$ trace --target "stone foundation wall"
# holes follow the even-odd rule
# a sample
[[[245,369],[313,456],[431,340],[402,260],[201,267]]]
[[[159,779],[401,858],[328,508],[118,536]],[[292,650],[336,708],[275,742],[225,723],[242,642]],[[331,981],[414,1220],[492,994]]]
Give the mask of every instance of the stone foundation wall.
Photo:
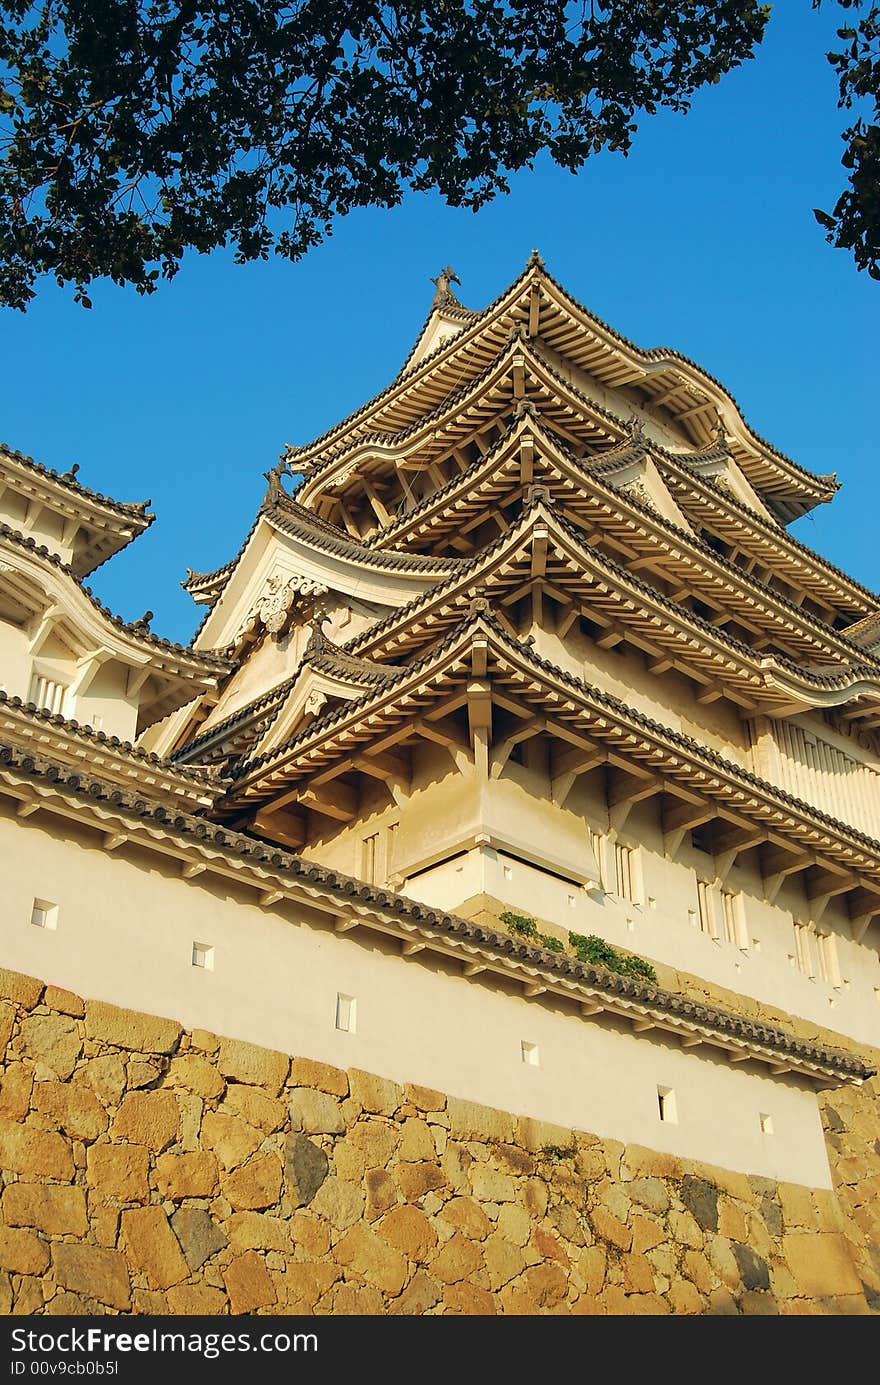
[[[477,1314],[869,1313],[877,1283],[876,1214],[864,1189],[875,1186],[880,1157],[867,1172],[862,1167],[876,1119],[876,1094],[832,1092],[824,1106],[840,1195],[752,1178],[496,1111],[426,1089],[296,1058],[73,995],[16,973],[0,972],[0,1047],[6,1051],[0,1087],[0,1312],[26,1314],[113,1313]]]

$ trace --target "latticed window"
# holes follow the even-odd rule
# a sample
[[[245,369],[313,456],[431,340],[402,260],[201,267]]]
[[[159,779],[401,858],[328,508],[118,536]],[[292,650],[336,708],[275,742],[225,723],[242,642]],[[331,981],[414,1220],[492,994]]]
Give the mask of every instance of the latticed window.
[[[616,893],[620,898],[633,902],[637,901],[635,866],[635,850],[621,843],[616,841],[614,854],[615,864],[615,879]]]
[[[720,892],[723,924],[725,940],[743,949],[747,948],[748,940],[742,910],[742,902],[738,892],[722,889]]]
[[[717,938],[717,928],[711,890],[707,882],[698,879],[697,886],[699,921],[701,931],[708,936],[713,938]]]
[[[47,710],[54,714],[58,714],[62,712],[67,689],[65,685],[44,676],[34,673],[31,682],[29,693],[29,701],[33,702],[38,708]]]
[[[821,933],[810,923],[795,923],[795,935],[796,959],[799,970],[811,979],[820,979],[834,987],[840,986],[841,981],[835,936],[829,932]]]

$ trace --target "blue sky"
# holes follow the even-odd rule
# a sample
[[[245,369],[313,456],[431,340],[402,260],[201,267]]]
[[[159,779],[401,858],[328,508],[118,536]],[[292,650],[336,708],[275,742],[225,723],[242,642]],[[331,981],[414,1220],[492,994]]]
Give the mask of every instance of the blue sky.
[[[227,254],[190,258],[174,281],[148,300],[110,285],[94,285],[90,313],[49,282],[26,315],[0,311],[3,364],[0,438],[62,471],[78,461],[82,482],[122,500],[151,498],[159,517],[149,533],[93,577],[96,594],[128,619],[152,607],[156,633],[186,641],[201,614],[178,585],[186,566],[209,570],[233,556],[266,488],[263,476],[286,442],[308,441],[386,385],[397,371],[425,318],[433,290],[429,278],[450,261],[459,273],[463,302],[481,308],[519,273],[533,245],[572,294],[641,346],[673,345],[726,383],[754,429],[813,471],[837,471],[844,485],[836,500],[795,525],[796,535],[875,590],[880,584],[876,536],[879,285],[857,272],[848,254],[827,247],[809,209],[832,207],[842,183],[835,77],[824,57],[842,12],[829,1],[817,15],[806,0],[782,0],[757,59],[698,96],[690,115],[646,118],[629,159],[603,154],[574,177],[545,162],[514,177],[511,194],[476,214],[449,209],[436,197],[412,194],[395,211],[361,211],[338,223],[334,237],[296,266],[280,260],[238,268]]]

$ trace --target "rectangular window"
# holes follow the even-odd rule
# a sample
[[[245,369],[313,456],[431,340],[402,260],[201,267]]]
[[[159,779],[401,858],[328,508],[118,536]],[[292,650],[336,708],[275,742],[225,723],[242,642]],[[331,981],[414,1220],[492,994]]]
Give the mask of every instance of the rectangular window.
[[[616,893],[620,898],[637,903],[635,869],[635,850],[619,842],[615,842],[615,881]]]
[[[657,1095],[660,1121],[667,1123],[678,1123],[675,1093],[671,1088],[658,1086]]]
[[[44,709],[54,714],[59,714],[63,712],[66,692],[66,686],[54,680],[40,675],[35,672],[32,677],[30,687],[28,700],[34,703],[38,709]]]
[[[53,930],[57,928],[58,907],[50,902],[43,899],[33,899],[30,917],[30,922],[32,926]]]
[[[526,1041],[521,1041],[521,1052],[522,1060],[525,1064],[536,1067],[540,1065],[538,1044]]]
[[[701,931],[709,937],[717,938],[717,927],[714,910],[711,889],[707,882],[698,879],[697,886],[699,921]]]
[[[191,959],[193,967],[199,968],[212,971],[214,967],[214,950],[213,946],[198,942],[193,942]]]
[[[339,1031],[352,1033],[356,1032],[356,999],[349,995],[338,992],[336,1004],[335,1027]]]

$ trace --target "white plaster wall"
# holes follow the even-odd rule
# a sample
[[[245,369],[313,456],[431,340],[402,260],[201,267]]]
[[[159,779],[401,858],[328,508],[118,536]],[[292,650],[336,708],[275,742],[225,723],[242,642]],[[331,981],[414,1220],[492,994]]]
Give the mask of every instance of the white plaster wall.
[[[198,881],[188,882],[67,836],[53,835],[40,815],[25,822],[0,818],[0,849],[5,865],[1,963],[93,997],[177,1018],[186,1023],[342,1065],[354,1065],[400,1080],[411,1080],[501,1108],[744,1171],[814,1186],[831,1186],[815,1095],[800,1083],[766,1076],[604,1023],[581,1019],[552,1004],[529,1002],[399,955],[396,948],[368,935],[336,935],[304,911],[266,911]],[[357,997],[357,1034],[337,1033],[333,1019],[338,991]],[[28,922],[34,896],[58,905],[57,930],[37,929]],[[675,1089],[679,1123],[659,1121],[657,1086]],[[213,972],[191,967],[194,940],[215,948]],[[522,1041],[539,1045],[540,1067],[522,1063]],[[761,1135],[759,1112],[772,1116],[775,1134]]]
[[[17,696],[27,700],[31,663],[27,636],[22,629],[0,619],[0,686],[11,696]]]

